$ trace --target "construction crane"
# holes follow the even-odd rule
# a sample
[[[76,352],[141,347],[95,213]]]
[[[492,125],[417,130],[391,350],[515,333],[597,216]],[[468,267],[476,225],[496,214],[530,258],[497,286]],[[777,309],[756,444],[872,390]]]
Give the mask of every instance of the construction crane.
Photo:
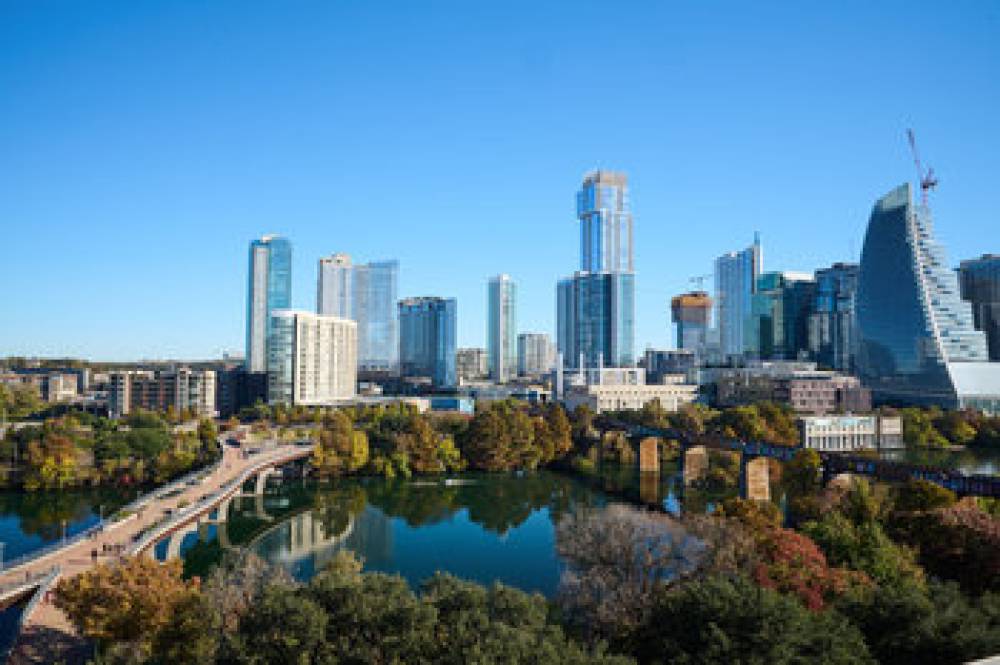
[[[917,147],[914,133],[912,129],[907,129],[907,136],[918,174],[918,179],[921,190],[922,204],[926,207],[927,201],[928,191],[933,188],[939,183],[935,176],[932,168],[928,168],[925,174],[922,166]]]
[[[692,284],[696,284],[699,291],[704,291],[704,282],[709,279],[713,276],[712,272],[707,274],[699,275],[691,277],[688,281]]]

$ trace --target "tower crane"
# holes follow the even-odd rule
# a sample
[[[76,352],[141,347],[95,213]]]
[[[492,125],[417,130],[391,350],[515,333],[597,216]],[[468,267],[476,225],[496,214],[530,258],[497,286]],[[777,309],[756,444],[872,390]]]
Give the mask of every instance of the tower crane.
[[[710,279],[714,275],[711,273],[706,274],[698,275],[689,278],[689,283],[697,285],[698,291],[704,291],[704,285],[706,280]]]
[[[928,191],[937,185],[938,181],[932,168],[928,168],[926,172],[924,172],[917,147],[914,133],[912,129],[907,129],[907,135],[914,161],[918,174],[918,179],[921,190],[921,196],[922,204],[926,207]]]

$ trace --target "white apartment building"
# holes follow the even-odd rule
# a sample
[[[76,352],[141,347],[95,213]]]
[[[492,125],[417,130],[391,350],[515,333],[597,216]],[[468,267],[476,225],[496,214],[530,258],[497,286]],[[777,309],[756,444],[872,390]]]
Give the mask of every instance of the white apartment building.
[[[216,417],[216,373],[212,370],[198,370],[185,367],[157,370],[130,370],[109,373],[108,407],[111,417],[122,417],[138,409],[162,412],[172,407],[178,413],[189,411],[200,417]]]
[[[323,316],[304,311],[280,310],[272,313],[271,332],[267,346],[268,401],[273,404],[282,403],[292,405],[327,405],[354,398],[356,394],[357,372],[357,324],[352,320],[331,316]]]

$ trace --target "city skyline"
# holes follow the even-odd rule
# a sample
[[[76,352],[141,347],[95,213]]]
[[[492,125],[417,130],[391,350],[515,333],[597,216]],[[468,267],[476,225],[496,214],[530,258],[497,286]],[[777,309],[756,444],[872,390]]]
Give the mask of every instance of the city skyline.
[[[996,8],[989,4],[955,9],[899,4],[856,8],[839,16],[801,7],[719,9],[638,7],[622,15],[621,33],[585,77],[574,69],[589,49],[571,36],[601,21],[595,5],[568,12],[526,6],[518,20],[466,11],[347,9],[309,5],[299,15],[271,10],[222,4],[204,8],[133,8],[127,12],[87,11],[67,5],[5,7],[0,25],[0,74],[14,103],[0,108],[0,215],[10,248],[0,278],[12,285],[0,331],[0,354],[83,357],[100,360],[215,357],[243,348],[246,241],[273,232],[288,238],[294,247],[292,308],[314,309],[316,260],[335,251],[400,260],[399,297],[436,294],[460,300],[458,346],[480,346],[486,338],[484,281],[505,270],[519,282],[519,328],[555,333],[553,285],[577,262],[577,248],[565,241],[577,223],[571,199],[583,174],[595,168],[626,172],[635,204],[636,348],[674,346],[666,305],[721,254],[744,245],[754,230],[762,233],[769,269],[799,271],[858,261],[871,201],[915,175],[903,131],[914,126],[924,156],[942,179],[930,202],[953,266],[999,248],[988,245],[996,221],[990,183],[1000,166],[1000,139],[989,131],[1000,104]],[[614,71],[621,105],[566,106]],[[278,47],[256,56],[243,47],[270,33]],[[437,72],[432,80],[412,76],[426,67]],[[171,47],[180,39],[191,47],[182,54]],[[498,200],[497,189],[518,193]]]

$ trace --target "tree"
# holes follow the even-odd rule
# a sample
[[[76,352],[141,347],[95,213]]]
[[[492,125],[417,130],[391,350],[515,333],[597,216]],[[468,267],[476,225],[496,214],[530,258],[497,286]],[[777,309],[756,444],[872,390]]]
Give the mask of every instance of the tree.
[[[326,427],[319,432],[317,444],[314,448],[311,458],[311,463],[321,477],[335,476],[356,471],[369,462],[369,448],[367,434],[362,431],[356,431],[350,418],[343,410],[337,410],[328,418]]]
[[[958,500],[954,492],[924,479],[911,479],[895,490],[893,510],[900,512],[925,512],[953,505]]]
[[[642,663],[714,664],[731,663],[765,663],[777,665],[822,662],[830,665],[874,663],[858,630],[834,612],[810,613],[793,599],[756,586],[745,578],[711,577],[685,584],[676,589],[663,588],[659,590],[651,606],[648,617],[637,632],[635,654]]]
[[[784,484],[790,493],[799,496],[812,496],[818,491],[820,484],[820,478],[821,458],[815,450],[803,448],[796,453],[792,460],[786,463],[783,475]]]
[[[456,470],[462,467],[461,455],[454,445],[453,439],[449,436],[444,436],[435,431],[427,417],[418,416],[413,418],[405,431],[396,437],[397,449],[409,455],[409,465],[412,471],[419,473],[441,473],[447,470]]]
[[[81,635],[104,642],[135,642],[147,650],[157,633],[169,623],[177,606],[196,592],[196,585],[182,580],[182,563],[176,559],[162,564],[148,557],[138,556],[117,564],[101,564],[73,578],[60,580],[55,589],[55,605],[65,613]]]
[[[167,623],[152,637],[152,663],[167,665],[208,665],[215,662],[218,644],[219,619],[207,597],[201,593],[193,592],[175,602]]]
[[[286,663],[292,665],[308,665],[312,663],[329,662],[321,659],[329,617],[322,607],[312,599],[292,586],[273,585],[266,588],[262,596],[240,622],[237,655],[240,662],[256,665],[268,665],[272,663]]]
[[[37,388],[31,385],[16,384],[14,385],[0,384],[0,412],[5,413],[7,418],[12,419],[24,418],[38,412],[43,406]]]

